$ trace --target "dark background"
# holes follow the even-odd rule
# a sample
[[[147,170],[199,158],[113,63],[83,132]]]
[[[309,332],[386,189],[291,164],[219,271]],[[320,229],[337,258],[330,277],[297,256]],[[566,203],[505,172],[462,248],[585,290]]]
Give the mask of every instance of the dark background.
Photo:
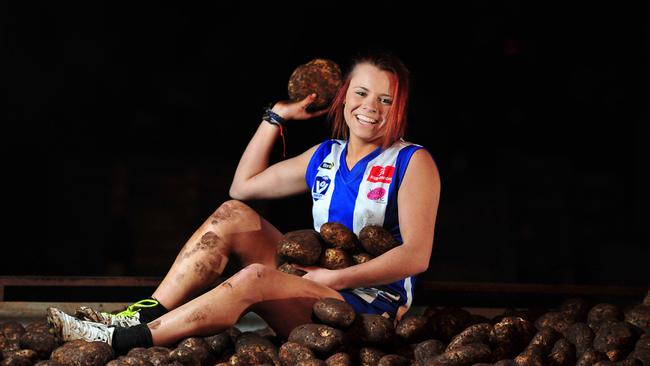
[[[5,133],[6,209],[11,219],[7,224],[0,275],[163,275],[186,239],[228,196],[228,188],[240,156],[259,123],[262,110],[269,102],[287,98],[287,80],[295,67],[316,57],[332,58],[345,69],[356,52],[371,48],[386,48],[400,56],[412,72],[413,82],[407,139],[425,146],[434,156],[441,174],[442,192],[431,264],[423,278],[440,281],[455,280],[556,284],[648,285],[648,73],[648,5],[643,2],[591,2],[501,1],[417,2],[394,1],[274,3],[276,2],[201,2],[57,3],[3,11],[3,73],[9,93],[6,124],[20,128],[20,135]],[[310,200],[307,195],[279,201],[248,202],[282,231],[311,227]],[[288,155],[292,156],[328,137],[329,127],[325,119],[289,124],[286,134]],[[281,142],[277,143],[272,159],[281,159]]]

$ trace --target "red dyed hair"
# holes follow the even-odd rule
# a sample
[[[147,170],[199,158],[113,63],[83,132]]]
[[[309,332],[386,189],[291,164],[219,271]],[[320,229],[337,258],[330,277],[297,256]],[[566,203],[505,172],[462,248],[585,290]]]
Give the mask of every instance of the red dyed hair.
[[[354,60],[352,66],[348,72],[343,83],[336,93],[328,113],[328,117],[332,124],[332,137],[347,139],[349,130],[344,117],[344,103],[354,69],[361,64],[369,64],[374,66],[383,71],[390,73],[390,82],[393,90],[392,103],[386,118],[386,128],[381,147],[385,149],[404,136],[407,122],[407,107],[409,92],[409,71],[399,59],[391,54],[382,53],[380,54],[373,54],[360,57]]]

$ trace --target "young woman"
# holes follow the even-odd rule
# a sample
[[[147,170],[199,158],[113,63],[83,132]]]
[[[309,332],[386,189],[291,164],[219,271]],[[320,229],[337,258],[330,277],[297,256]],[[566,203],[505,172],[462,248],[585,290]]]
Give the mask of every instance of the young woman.
[[[234,325],[245,312],[253,311],[262,317],[277,334],[286,337],[295,326],[310,322],[313,304],[319,299],[329,297],[347,301],[360,313],[377,313],[399,318],[411,306],[414,276],[428,269],[440,191],[440,180],[436,166],[430,154],[420,146],[403,141],[408,93],[408,72],[399,59],[389,55],[374,55],[358,59],[346,77],[329,110],[335,138],[314,146],[297,156],[269,166],[269,157],[279,132],[278,124],[286,120],[306,120],[326,112],[308,113],[307,108],[316,96],[311,95],[299,102],[275,104],[262,122],[242,155],[230,189],[232,200],[224,203],[205,221],[186,243],[167,274],[151,298],[136,303],[118,315],[101,313],[85,308],[80,311],[81,320],[53,308],[48,309],[48,320],[63,340],[83,339],[109,342],[119,354],[137,346],[168,345],[189,336],[214,334]],[[309,191],[312,195],[314,227],[318,231],[323,223],[333,221],[342,223],[357,234],[365,225],[384,225],[401,244],[368,262],[339,270],[311,267],[301,268],[307,272],[302,278],[277,271],[276,245],[283,234],[246,204],[242,200],[281,198]],[[202,295],[195,297],[218,279],[231,255],[238,257],[244,269]]]

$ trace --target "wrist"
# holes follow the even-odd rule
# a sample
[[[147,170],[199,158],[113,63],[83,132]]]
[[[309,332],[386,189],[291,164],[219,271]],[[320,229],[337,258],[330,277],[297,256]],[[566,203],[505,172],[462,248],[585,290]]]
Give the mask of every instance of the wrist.
[[[287,109],[279,103],[275,103],[270,110],[280,116],[282,119],[286,120],[288,119],[284,116],[287,116]]]

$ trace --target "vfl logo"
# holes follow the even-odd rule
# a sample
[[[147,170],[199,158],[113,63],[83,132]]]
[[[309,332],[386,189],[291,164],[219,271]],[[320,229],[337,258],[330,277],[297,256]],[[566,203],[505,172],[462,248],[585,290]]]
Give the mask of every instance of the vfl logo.
[[[394,174],[395,168],[394,166],[373,166],[367,179],[369,181],[375,183],[391,183]]]
[[[323,162],[320,166],[321,168],[328,169],[332,169],[334,165],[334,163],[328,162]]]
[[[326,194],[331,182],[330,177],[326,176],[317,176],[312,189],[312,196],[315,202],[316,201],[321,198]]]

